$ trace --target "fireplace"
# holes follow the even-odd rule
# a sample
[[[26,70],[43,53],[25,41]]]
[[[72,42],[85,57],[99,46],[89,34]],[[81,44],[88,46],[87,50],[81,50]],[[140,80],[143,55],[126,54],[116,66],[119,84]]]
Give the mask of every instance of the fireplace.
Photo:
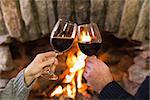
[[[88,86],[85,79],[81,76],[84,70],[84,63],[85,65],[84,59],[86,59],[86,55],[82,54],[78,47],[77,43],[77,39],[75,39],[74,43],[71,49],[60,56],[58,56],[59,63],[56,68],[56,74],[59,75],[59,79],[55,81],[50,81],[40,77],[34,85],[29,97],[29,100],[36,99],[87,99],[92,100],[90,99],[98,100],[98,93],[94,92],[92,88]],[[100,52],[98,58],[102,60],[107,64],[108,64],[113,74],[114,79],[118,82],[123,85],[128,85],[126,88],[131,89],[128,84],[135,86],[138,86],[138,84],[133,83],[129,81],[128,76],[128,70],[134,63],[134,58],[138,56],[141,52],[142,53],[145,47],[142,46],[141,42],[133,40],[124,39],[120,39],[116,37],[113,35],[114,33],[104,31],[102,36],[103,38],[103,44]],[[17,67],[10,71],[2,72],[2,77],[5,78],[10,78],[16,75],[19,70],[20,70],[28,65],[30,61],[34,60],[33,59],[38,53],[52,50],[49,43],[49,36],[47,36],[38,40],[37,40],[24,43],[14,40],[14,42],[10,44],[10,48],[13,60],[16,65],[21,67]]]
[[[149,9],[148,5],[150,1],[142,0],[79,0],[31,0],[17,0],[19,1],[11,0],[1,0],[0,3],[0,56],[3,58],[0,61],[0,90],[3,90],[9,79],[16,76],[18,72],[27,66],[33,59],[38,53],[52,50],[52,49],[49,43],[49,35],[56,21],[60,18],[66,18],[78,24],[83,24],[91,22],[97,23],[99,27],[102,31],[102,37],[103,39],[102,48],[98,56],[98,58],[104,61],[108,65],[109,65],[115,81],[116,81],[130,93],[134,94],[144,78],[149,72],[149,31],[148,14]],[[43,79],[41,76],[34,85],[29,97],[29,100],[38,99],[75,99],[80,100],[84,99],[93,100],[98,100],[98,95],[92,88],[87,85],[86,81],[82,75],[84,71],[84,59],[86,59],[86,56],[81,54],[78,48],[76,39],[71,49],[60,56],[58,56],[59,63],[56,69],[56,74],[59,75],[59,79],[56,81],[50,81]]]

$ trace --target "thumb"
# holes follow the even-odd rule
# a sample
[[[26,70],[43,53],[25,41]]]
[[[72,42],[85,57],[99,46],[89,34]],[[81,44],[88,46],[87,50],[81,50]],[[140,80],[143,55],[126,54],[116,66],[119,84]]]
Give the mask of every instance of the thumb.
[[[94,55],[92,56],[90,56],[86,59],[89,60],[94,60],[98,58]]]
[[[56,57],[54,60],[54,65],[57,65],[58,63],[58,61]]]

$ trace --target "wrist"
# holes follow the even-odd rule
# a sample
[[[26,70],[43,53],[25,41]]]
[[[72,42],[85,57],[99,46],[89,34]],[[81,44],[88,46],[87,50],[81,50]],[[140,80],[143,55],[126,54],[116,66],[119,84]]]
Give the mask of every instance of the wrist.
[[[105,86],[106,86],[113,81],[113,78],[111,77],[107,78],[106,78],[102,81],[104,82],[98,82],[101,83],[99,87],[98,87],[96,92],[99,93],[103,90]]]
[[[27,70],[28,69],[25,69],[24,76],[24,81],[27,87],[31,85],[31,84],[35,79],[35,77],[30,75]]]

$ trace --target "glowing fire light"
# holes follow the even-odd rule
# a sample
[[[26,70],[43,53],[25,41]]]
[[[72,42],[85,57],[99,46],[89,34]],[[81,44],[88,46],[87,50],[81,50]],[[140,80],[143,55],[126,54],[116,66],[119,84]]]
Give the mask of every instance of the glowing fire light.
[[[72,53],[69,53],[66,61],[67,67],[72,68],[76,62],[77,61],[77,57]]]
[[[85,61],[83,60],[85,60],[87,56],[85,55],[80,51],[78,51],[77,56],[77,60],[73,67],[71,69],[70,67],[70,72],[75,72],[83,68],[84,68],[85,64]]]
[[[79,39],[79,41],[84,42],[90,42],[92,39],[90,36],[89,32],[84,31],[83,30]]]
[[[82,78],[82,75],[84,71],[84,69],[82,69],[78,71],[77,76],[77,88],[81,88],[82,86],[82,80],[81,82]]]
[[[63,82],[66,83],[67,83],[71,82],[75,75],[75,73],[71,73],[71,75],[66,75],[66,76]]]
[[[76,88],[78,88],[78,92],[83,94],[86,93],[86,90],[88,86],[84,83],[82,83],[82,76],[84,71],[85,63],[85,59],[88,57],[84,54],[78,49],[77,53],[75,54],[77,54],[76,56],[73,52],[69,53],[66,61],[67,66],[69,69],[69,74],[66,75],[64,81],[63,79],[63,83],[67,84],[66,86],[62,88],[63,87],[59,86],[51,93],[51,97],[56,96],[62,94],[63,94],[68,97],[71,98],[73,98],[74,99],[76,95]],[[82,34],[79,40],[79,41],[86,42],[90,42],[92,40],[88,32],[82,31]]]
[[[75,80],[72,80],[71,85],[69,83],[67,86],[67,91],[68,97],[73,98],[75,98],[76,94],[76,87]]]
[[[53,97],[53,96],[62,94],[63,91],[61,86],[58,86],[53,92],[52,94],[51,92],[51,97]]]

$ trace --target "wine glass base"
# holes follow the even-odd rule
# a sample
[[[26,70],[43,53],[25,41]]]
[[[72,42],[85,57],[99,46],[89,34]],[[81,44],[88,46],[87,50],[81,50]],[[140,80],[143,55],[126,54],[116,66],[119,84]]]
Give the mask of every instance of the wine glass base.
[[[51,80],[58,80],[58,76],[54,74],[42,74],[41,76],[46,79]]]

